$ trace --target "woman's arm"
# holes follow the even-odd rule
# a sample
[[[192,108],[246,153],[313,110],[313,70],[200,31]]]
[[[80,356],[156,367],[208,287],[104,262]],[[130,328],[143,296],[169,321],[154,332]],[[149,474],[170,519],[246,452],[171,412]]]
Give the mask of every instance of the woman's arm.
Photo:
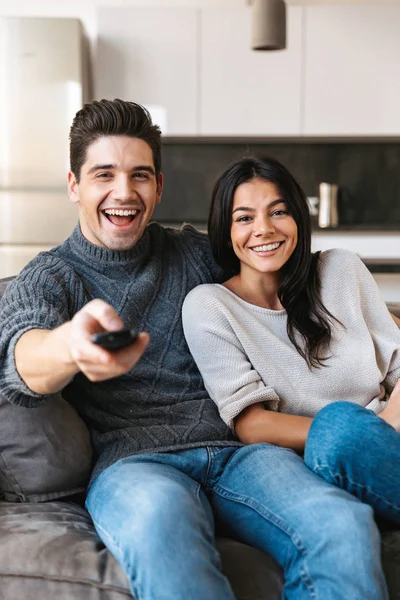
[[[237,323],[227,304],[229,300],[213,285],[202,285],[191,291],[184,301],[182,314],[184,332],[189,348],[202,376],[206,390],[217,406],[221,417],[230,428],[235,432],[235,419],[249,406],[262,403],[274,411],[278,409],[279,398],[274,389],[266,384],[251,363],[235,331]]]
[[[250,406],[243,410],[237,418],[235,422],[235,431],[241,441],[246,444],[251,444],[265,442],[283,447],[291,448],[299,452],[303,452],[304,450],[309,430],[312,422],[312,418],[292,415],[270,411],[265,409],[262,403],[258,403]]]

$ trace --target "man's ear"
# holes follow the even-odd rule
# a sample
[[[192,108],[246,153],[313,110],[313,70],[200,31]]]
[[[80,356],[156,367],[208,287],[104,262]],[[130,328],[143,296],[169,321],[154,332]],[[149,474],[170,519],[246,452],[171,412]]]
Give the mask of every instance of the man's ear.
[[[156,193],[157,195],[157,199],[156,203],[158,204],[160,202],[163,188],[163,175],[161,172],[158,177],[157,185],[157,189]]]
[[[68,192],[70,199],[73,203],[79,203],[79,185],[76,179],[76,178],[75,174],[71,171],[69,171],[68,176]]]

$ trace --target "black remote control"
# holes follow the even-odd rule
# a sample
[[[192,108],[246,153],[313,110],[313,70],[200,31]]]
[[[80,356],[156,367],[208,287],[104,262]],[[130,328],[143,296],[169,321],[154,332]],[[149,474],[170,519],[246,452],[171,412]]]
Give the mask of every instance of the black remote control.
[[[138,337],[137,333],[129,329],[124,329],[110,332],[103,332],[92,335],[92,342],[108,350],[116,350],[121,349],[133,343]]]

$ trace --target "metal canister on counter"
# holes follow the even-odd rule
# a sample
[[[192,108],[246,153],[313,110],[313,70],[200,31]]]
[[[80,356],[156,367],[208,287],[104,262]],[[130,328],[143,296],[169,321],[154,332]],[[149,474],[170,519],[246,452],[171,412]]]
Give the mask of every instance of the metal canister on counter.
[[[338,212],[338,185],[324,182],[319,183],[319,205],[318,226],[321,228],[332,228],[337,227],[339,223]]]

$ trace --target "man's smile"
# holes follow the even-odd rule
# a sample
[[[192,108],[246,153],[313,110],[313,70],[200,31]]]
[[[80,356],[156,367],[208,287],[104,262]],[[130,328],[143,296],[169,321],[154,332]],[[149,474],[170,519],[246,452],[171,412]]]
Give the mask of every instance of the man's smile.
[[[116,226],[124,226],[128,225],[134,221],[137,214],[139,211],[137,209],[108,208],[101,211],[106,218],[111,223]]]

